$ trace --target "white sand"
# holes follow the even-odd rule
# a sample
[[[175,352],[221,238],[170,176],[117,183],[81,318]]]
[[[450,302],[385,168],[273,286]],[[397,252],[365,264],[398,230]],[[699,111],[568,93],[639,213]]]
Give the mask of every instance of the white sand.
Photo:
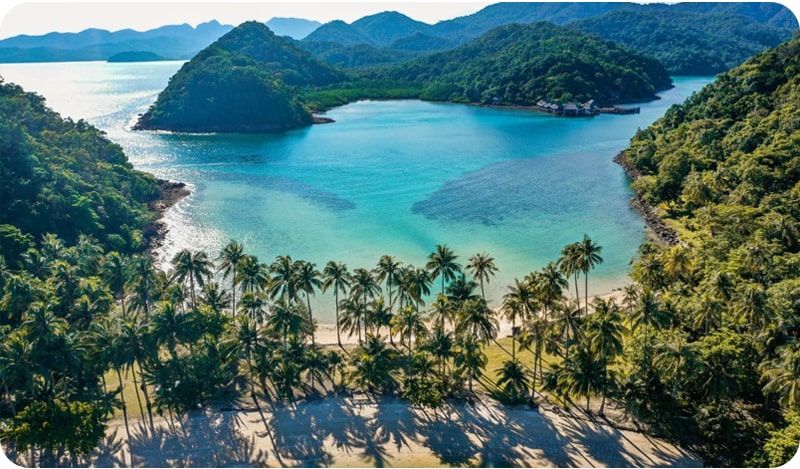
[[[399,399],[382,399],[379,406],[365,395],[351,397],[330,397],[294,406],[288,404],[272,409],[262,403],[263,411],[196,411],[172,425],[168,420],[158,419],[153,435],[138,421],[132,421],[132,458],[127,448],[125,427],[121,419],[114,420],[108,429],[107,440],[89,462],[93,466],[182,467],[302,466],[367,467],[519,466],[534,467],[702,467],[702,461],[696,456],[671,444],[637,433],[546,411],[537,411],[524,407],[508,408],[490,401],[471,406],[464,404],[448,405],[437,411],[414,408]]]

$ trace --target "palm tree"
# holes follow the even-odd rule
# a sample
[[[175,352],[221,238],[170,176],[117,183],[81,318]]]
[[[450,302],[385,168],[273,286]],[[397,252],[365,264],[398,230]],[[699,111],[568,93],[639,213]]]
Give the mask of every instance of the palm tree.
[[[567,279],[558,268],[554,262],[549,262],[540,272],[539,281],[536,287],[537,294],[545,311],[545,318],[547,319],[550,313],[554,311],[558,303],[562,301],[564,290],[568,288],[569,284]]]
[[[354,272],[351,287],[351,295],[362,299],[362,303],[364,315],[361,319],[366,320],[366,313],[369,299],[378,295],[381,291],[380,287],[376,281],[375,278],[369,270],[362,268],[357,268]],[[364,325],[364,329],[366,332],[366,322]]]
[[[227,279],[230,275],[232,279],[231,290],[231,312],[235,315],[236,307],[236,289],[238,282],[237,267],[244,257],[244,249],[243,245],[233,240],[231,240],[221,251],[217,259],[219,263],[218,270],[223,273],[223,279]]]
[[[339,307],[339,292],[346,293],[351,281],[346,265],[340,262],[329,261],[323,270],[323,276],[322,291],[325,292],[332,287],[334,292],[335,306],[335,313],[337,340],[339,347],[344,350],[341,340],[340,330]]]
[[[469,262],[466,267],[470,272],[473,277],[479,280],[480,284],[482,298],[486,301],[484,286],[484,282],[489,283],[491,277],[493,277],[498,270],[494,262],[494,258],[485,253],[474,254],[469,260]]]
[[[441,294],[444,294],[445,286],[445,282],[455,280],[456,274],[462,271],[460,264],[456,263],[457,255],[449,248],[445,245],[436,245],[436,251],[428,255],[429,260],[425,267],[431,274],[432,280],[439,276],[441,279]]]
[[[288,255],[277,257],[275,261],[270,266],[270,270],[273,274],[272,279],[272,283],[270,291],[271,298],[282,297],[286,303],[294,302],[297,298],[296,270],[297,266]]]
[[[361,325],[366,313],[365,307],[359,298],[351,293],[349,296],[341,300],[339,307],[341,314],[339,320],[339,327],[350,337],[354,334],[358,334],[358,341],[360,345],[362,341],[362,332]]]
[[[458,321],[456,327],[456,334],[467,334],[472,336],[482,343],[487,343],[496,337],[498,328],[497,322],[493,316],[493,312],[482,299],[466,301],[458,311]]]
[[[103,267],[103,278],[120,304],[123,318],[126,316],[125,301],[125,286],[127,282],[127,269],[128,260],[115,251],[107,254]]]
[[[542,362],[543,360],[543,352],[549,338],[550,325],[547,319],[540,316],[536,316],[526,323],[520,339],[521,346],[529,350],[533,350],[533,375],[531,383],[531,398],[533,399],[537,382],[537,369],[540,382],[543,382],[544,378]]]
[[[157,283],[157,276],[150,255],[139,255],[132,258],[130,263],[131,273],[129,280],[133,294],[131,300],[131,306],[144,312],[145,317],[149,317],[150,309]]]
[[[600,255],[602,248],[594,242],[586,235],[584,235],[583,239],[578,245],[577,251],[579,260],[578,265],[584,276],[585,286],[584,295],[585,305],[584,314],[588,314],[588,273],[598,265],[602,263],[603,259]]]
[[[304,330],[306,319],[298,310],[297,304],[289,303],[283,298],[279,298],[274,304],[272,309],[272,313],[268,318],[267,323],[270,328],[282,338],[283,347],[285,351],[288,346],[288,340],[290,336],[297,336]]]
[[[456,368],[467,375],[468,381],[468,391],[470,395],[474,395],[473,388],[473,380],[482,377],[484,369],[488,360],[482,349],[482,344],[476,336],[468,334],[457,335],[454,362]]]
[[[525,392],[530,384],[524,367],[519,361],[512,359],[504,362],[502,367],[495,371],[499,372],[499,377],[497,383],[501,388],[511,403],[519,402],[525,394]]]
[[[763,367],[763,374],[768,379],[767,383],[763,388],[764,393],[768,395],[775,394],[778,396],[778,402],[786,408],[792,408],[796,409],[800,404],[800,348],[795,344],[789,344],[781,347],[776,358],[765,363]]]
[[[580,301],[577,279],[579,271],[581,271],[580,250],[579,242],[565,245],[561,252],[562,255],[557,262],[559,268],[568,279],[571,275],[573,277],[574,281],[576,297],[576,301],[579,305]]]
[[[506,319],[511,320],[512,332],[512,354],[511,352],[512,361],[516,361],[516,344],[518,333],[518,329],[516,325],[517,319],[523,318],[524,307],[517,297],[509,297],[504,300],[501,311]]]
[[[177,363],[178,359],[177,352],[177,346],[184,331],[184,317],[176,309],[174,303],[167,301],[162,301],[150,320],[151,328],[151,334],[158,345],[165,344],[171,356]]]
[[[295,268],[295,288],[299,291],[304,292],[306,297],[310,328],[311,332],[312,345],[315,345],[315,336],[314,332],[315,328],[310,302],[310,295],[314,294],[315,290],[321,289],[323,284],[321,279],[321,275],[319,271],[315,269],[315,264],[303,261],[297,261]]]
[[[236,323],[235,334],[235,339],[231,341],[229,353],[238,356],[239,359],[244,359],[247,367],[248,381],[250,384],[250,395],[259,410],[260,406],[256,397],[254,376],[256,372],[253,357],[258,355],[263,348],[263,342],[258,330],[258,326],[250,320],[248,316],[244,315],[239,317]]]
[[[210,278],[212,264],[205,252],[192,253],[190,250],[184,249],[177,253],[171,261],[174,267],[172,278],[183,284],[188,277],[190,295],[193,307],[196,307],[195,296],[195,284],[201,288],[204,286],[206,279]]]
[[[352,354],[351,361],[352,368],[350,374],[352,381],[359,387],[369,392],[388,392],[396,387],[396,371],[398,367],[398,360],[397,353],[393,348],[388,348],[384,342],[375,336],[368,334],[363,344]]]
[[[230,296],[225,289],[220,288],[219,284],[215,282],[209,282],[202,288],[202,302],[215,312],[221,312],[225,306],[229,303]]]
[[[154,426],[152,412],[152,404],[142,370],[143,364],[148,358],[157,356],[156,345],[147,339],[152,338],[145,334],[148,328],[146,324],[143,320],[131,319],[124,320],[120,326],[120,346],[127,350],[128,357],[130,370],[132,374],[134,384],[138,389],[133,362],[137,363],[139,367],[140,380],[150,424],[150,428],[154,433]]]
[[[239,305],[240,310],[250,319],[251,323],[255,325],[262,324],[267,314],[267,301],[263,294],[259,292],[245,291],[242,296]]]
[[[437,361],[439,365],[439,374],[442,381],[442,391],[444,392],[446,388],[447,377],[446,372],[446,364],[449,358],[453,357],[454,345],[454,337],[452,333],[447,331],[439,325],[436,325],[428,335],[421,349],[431,354]]]
[[[402,264],[401,260],[397,262],[393,256],[385,255],[380,258],[375,271],[377,282],[386,282],[386,290],[388,294],[389,311],[391,312],[393,305],[393,300],[392,296],[393,290],[393,286],[397,284],[399,269]]]
[[[408,289],[408,295],[414,303],[416,308],[419,309],[420,305],[424,305],[424,297],[430,295],[431,291],[431,284],[433,280],[428,271],[422,268],[417,268],[410,266],[411,268],[406,271],[406,277],[404,280]]]
[[[600,392],[605,384],[605,377],[602,362],[585,344],[578,342],[569,347],[574,349],[568,354],[570,358],[565,360],[563,365],[554,364],[551,368],[551,374],[554,379],[549,379],[545,381],[544,389],[586,397],[586,411],[589,412],[590,397]]]
[[[246,292],[259,293],[266,290],[270,283],[269,268],[267,265],[259,262],[257,257],[252,255],[244,255],[237,264],[238,268],[233,283],[241,285],[241,289],[244,294]],[[235,314],[235,310],[231,313]]]
[[[569,360],[570,349],[572,344],[579,340],[579,336],[582,323],[581,315],[582,311],[579,303],[573,303],[570,301],[563,309],[559,310],[554,319],[553,324],[558,335],[565,337],[564,344],[565,360]]]
[[[596,298],[593,304],[595,312],[589,318],[584,328],[592,352],[601,356],[601,366],[603,370],[603,378],[602,400],[599,414],[603,414],[610,378],[608,368],[614,357],[622,353],[623,345],[623,336],[626,331],[623,325],[619,307],[613,299],[607,301],[601,298]]]
[[[412,344],[425,334],[427,330],[423,320],[422,315],[419,311],[409,306],[402,309],[391,319],[392,331],[400,335],[400,343],[406,345],[408,352],[408,356],[411,357],[413,353],[413,349]]]

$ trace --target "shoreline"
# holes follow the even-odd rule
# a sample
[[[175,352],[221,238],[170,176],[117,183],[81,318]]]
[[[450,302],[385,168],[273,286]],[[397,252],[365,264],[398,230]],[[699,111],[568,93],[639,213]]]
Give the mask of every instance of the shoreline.
[[[163,221],[163,219],[167,211],[181,200],[191,194],[184,182],[156,179],[160,190],[160,196],[155,200],[148,204],[149,208],[156,213],[156,217],[144,230],[146,250],[153,256],[157,256],[157,250],[161,248],[164,244],[168,229]]]
[[[578,408],[562,411],[544,405],[535,410],[525,406],[504,406],[485,398],[472,404],[450,401],[437,410],[416,407],[396,398],[358,393],[331,396],[262,406],[259,411],[249,401],[240,403],[243,407],[194,410],[175,418],[155,417],[155,432],[149,431],[143,418],[131,418],[132,449],[128,446],[123,419],[119,418],[110,421],[103,444],[90,457],[88,462],[95,467],[287,467],[291,466],[316,467],[703,467],[702,458],[687,449],[637,431],[616,428],[605,418],[586,418]]]
[[[677,231],[667,225],[659,216],[656,208],[649,204],[638,191],[630,201],[631,207],[642,215],[650,232],[655,239],[662,244],[669,246],[673,246],[681,243],[679,235]],[[644,175],[630,163],[625,156],[624,150],[615,156],[613,161],[622,167],[628,177],[634,182]]]

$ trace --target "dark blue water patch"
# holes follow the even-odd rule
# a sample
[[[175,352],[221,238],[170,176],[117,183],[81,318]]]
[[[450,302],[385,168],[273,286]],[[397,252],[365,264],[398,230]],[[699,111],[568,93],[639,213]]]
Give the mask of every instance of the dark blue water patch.
[[[319,206],[335,212],[339,212],[356,209],[355,203],[330,192],[299,181],[295,179],[271,175],[216,173],[213,178],[218,181],[230,181],[237,184],[244,183],[259,189],[277,191],[292,194]]]
[[[609,163],[605,158],[594,155],[561,155],[556,157],[507,160],[493,164],[448,182],[425,199],[414,203],[411,211],[433,220],[461,222],[477,222],[487,226],[494,226],[532,217],[543,222],[559,221],[578,218],[597,209],[613,211],[617,209],[628,210],[624,193],[628,190],[624,187],[618,188],[623,197],[613,201],[605,197],[598,197],[598,193],[608,194],[609,184],[620,185],[619,181],[609,171]]]

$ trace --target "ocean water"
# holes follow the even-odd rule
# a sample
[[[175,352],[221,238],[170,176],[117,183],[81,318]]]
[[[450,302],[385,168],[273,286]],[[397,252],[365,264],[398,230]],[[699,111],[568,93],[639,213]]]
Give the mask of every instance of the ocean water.
[[[643,219],[628,206],[631,194],[625,174],[612,160],[639,128],[643,128],[710,81],[713,77],[675,77],[675,88],[661,93],[661,99],[640,105],[640,115],[603,115],[586,119],[558,118],[534,112],[415,101],[364,101],[333,109],[326,114],[336,122],[280,134],[238,135],[209,134],[197,135],[130,131],[137,115],[144,112],[182,62],[115,64],[91,63],[0,64],[0,76],[46,97],[49,107],[73,119],[86,119],[122,146],[135,167],[163,178],[187,182],[193,194],[173,207],[164,218],[170,232],[159,256],[164,262],[181,249],[207,250],[212,257],[232,238],[265,263],[282,254],[316,263],[320,270],[328,260],[344,261],[350,268],[373,268],[381,256],[388,253],[407,264],[422,265],[438,243],[450,246],[464,263],[475,253],[488,252],[501,270],[486,288],[491,304],[497,305],[508,284],[558,258],[562,247],[587,235],[602,246],[603,264],[590,274],[590,292],[603,293],[626,284],[630,260],[645,237]],[[332,300],[319,293],[314,300],[315,315],[323,322],[332,321]]]

